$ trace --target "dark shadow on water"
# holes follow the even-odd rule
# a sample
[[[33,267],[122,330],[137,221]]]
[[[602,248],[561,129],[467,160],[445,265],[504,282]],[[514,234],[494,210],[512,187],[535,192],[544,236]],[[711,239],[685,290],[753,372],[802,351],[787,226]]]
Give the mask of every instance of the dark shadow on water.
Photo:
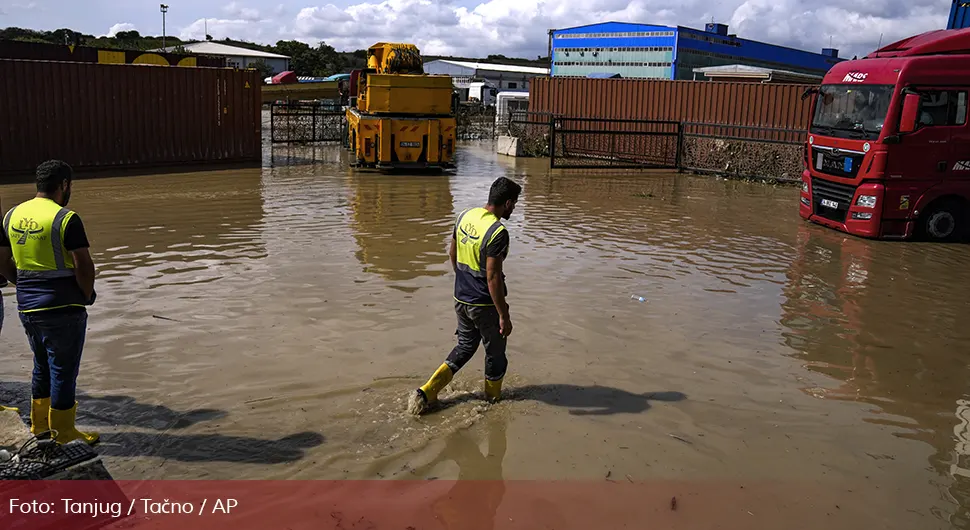
[[[686,400],[686,394],[674,391],[648,392],[638,394],[615,388],[597,385],[591,386],[584,386],[568,384],[548,384],[544,385],[529,385],[521,387],[507,387],[503,393],[503,401],[538,401],[554,406],[568,408],[570,414],[591,416],[619,414],[636,414],[649,410],[651,401],[666,402],[676,402]],[[480,400],[484,397],[481,392],[443,399],[434,410],[443,410],[466,402]]]
[[[149,164],[126,167],[105,166],[101,167],[84,167],[76,165],[72,168],[77,179],[95,179],[121,177],[134,177],[173,174],[198,173],[216,171],[258,170],[261,162],[257,159],[242,161],[221,161]],[[33,169],[11,172],[0,175],[0,184],[32,184],[37,180]],[[71,160],[64,160],[69,164],[76,164]]]
[[[170,432],[204,422],[222,419],[228,415],[227,411],[215,409],[195,409],[179,412],[162,405],[144,404],[129,396],[92,396],[78,391],[78,426],[95,430],[107,426],[127,426],[157,432],[101,432],[101,442],[95,447],[99,454],[118,458],[153,457],[185,462],[221,462],[267,464],[276,464],[298,461],[306,456],[306,450],[324,444],[324,435],[314,432],[302,432],[274,439],[265,439],[227,434],[181,434]],[[0,405],[18,407],[25,424],[29,425],[30,401],[30,387],[29,383],[0,381]]]
[[[104,433],[97,450],[101,455],[126,458],[137,457],[152,457],[185,462],[218,462],[264,464],[278,464],[298,461],[306,456],[305,450],[320,446],[326,439],[319,433],[307,432],[299,433],[273,440],[218,434],[181,435],[162,433],[123,432],[119,433]]]
[[[155,405],[140,403],[131,396],[91,396],[80,390],[77,392],[78,410],[78,421],[90,426],[129,426],[147,429],[160,430],[183,429],[201,422],[223,419],[227,416],[226,411],[214,409],[195,409],[184,411],[177,411],[162,405]],[[0,404],[18,407],[24,420],[29,420],[30,398],[30,387],[29,383],[0,381]]]

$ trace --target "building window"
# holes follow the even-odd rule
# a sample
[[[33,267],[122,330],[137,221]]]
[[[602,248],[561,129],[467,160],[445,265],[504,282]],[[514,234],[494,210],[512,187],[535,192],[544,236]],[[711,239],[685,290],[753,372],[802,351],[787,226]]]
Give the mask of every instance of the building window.
[[[508,88],[512,89],[516,89],[517,87],[517,83],[515,82],[509,82],[508,84]]]

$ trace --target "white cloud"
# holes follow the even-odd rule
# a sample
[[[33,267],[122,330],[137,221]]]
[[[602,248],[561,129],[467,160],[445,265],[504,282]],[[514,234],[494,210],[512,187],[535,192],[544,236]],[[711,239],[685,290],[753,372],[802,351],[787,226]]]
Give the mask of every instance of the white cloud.
[[[124,31],[131,31],[136,30],[136,26],[130,23],[124,22],[126,23],[117,23],[111,26],[105,36],[110,37],[114,37],[118,33]]]
[[[260,14],[258,10],[254,8],[245,7],[240,5],[235,1],[223,7],[223,11],[229,16],[236,20],[257,21],[261,20]]]
[[[863,56],[877,48],[881,36],[883,45],[899,40],[908,36],[936,29],[944,29],[950,6],[947,0],[886,0],[869,4],[850,4],[837,0],[818,0],[810,6],[795,0],[747,0],[735,9],[729,22],[742,37],[796,47],[812,51],[831,45],[840,49],[842,57]]]
[[[327,2],[303,7],[289,1],[259,10],[235,1],[224,6],[225,19],[209,19],[209,33],[216,38],[230,37],[271,43],[281,39],[295,39],[314,44],[322,40],[340,50],[362,49],[380,41],[415,42],[425,54],[449,54],[482,57],[493,53],[530,58],[547,54],[548,30],[606,21],[636,22],[699,27],[713,19],[730,24],[730,32],[746,38],[818,52],[830,42],[845,56],[863,55],[875,49],[882,33],[884,44],[915,33],[944,27],[951,3],[947,0],[884,0],[854,4],[841,0],[818,0],[810,5],[798,0],[681,0],[675,3],[668,0],[480,0],[477,4],[466,0],[357,0],[356,4],[341,7]],[[182,38],[204,38],[203,21],[199,19],[182,30]]]

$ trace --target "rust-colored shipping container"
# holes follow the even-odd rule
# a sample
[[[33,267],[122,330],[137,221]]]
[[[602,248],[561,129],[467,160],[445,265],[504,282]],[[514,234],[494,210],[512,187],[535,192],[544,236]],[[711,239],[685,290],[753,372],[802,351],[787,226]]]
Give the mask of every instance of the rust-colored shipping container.
[[[810,85],[786,84],[760,84],[702,81],[683,81],[640,79],[537,78],[530,81],[530,112],[551,113],[568,117],[672,121],[690,123],[703,123],[785,129],[807,129],[811,99],[802,100],[801,96]]]
[[[210,162],[258,162],[261,158],[260,81],[255,70],[192,68],[0,59],[0,173],[28,173],[46,159],[59,158],[80,169],[149,167]]]
[[[226,66],[225,58],[190,54],[163,53],[134,50],[108,49],[92,47],[6,40],[0,40],[0,59],[16,59],[113,64],[152,64],[170,66],[192,66],[221,68]]]

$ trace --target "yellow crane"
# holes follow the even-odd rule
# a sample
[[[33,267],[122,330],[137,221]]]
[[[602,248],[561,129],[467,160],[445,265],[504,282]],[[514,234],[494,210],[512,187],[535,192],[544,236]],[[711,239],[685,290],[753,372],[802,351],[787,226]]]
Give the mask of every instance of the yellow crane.
[[[352,73],[351,94],[357,98],[346,111],[349,149],[355,154],[354,166],[383,169],[406,168],[444,169],[454,167],[455,134],[456,122],[452,107],[452,81],[450,76],[425,74],[419,49],[411,43],[377,43],[368,49],[367,69]]]

